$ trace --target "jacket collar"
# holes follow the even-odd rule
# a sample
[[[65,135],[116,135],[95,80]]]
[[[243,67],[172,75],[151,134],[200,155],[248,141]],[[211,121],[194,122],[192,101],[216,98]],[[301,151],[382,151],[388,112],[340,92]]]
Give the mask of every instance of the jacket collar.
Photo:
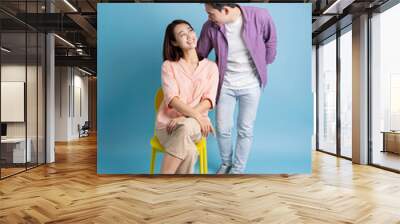
[[[243,21],[243,26],[245,29],[246,25],[248,19],[246,9],[245,7],[239,6],[240,11],[241,9],[241,14]],[[214,28],[215,27],[222,32],[225,33],[225,24],[219,25],[215,23],[213,23]]]

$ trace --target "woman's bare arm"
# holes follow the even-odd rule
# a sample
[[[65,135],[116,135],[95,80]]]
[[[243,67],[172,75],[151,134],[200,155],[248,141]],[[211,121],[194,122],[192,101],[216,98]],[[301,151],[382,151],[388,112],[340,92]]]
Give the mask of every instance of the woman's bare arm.
[[[209,111],[210,110],[212,106],[210,100],[206,99],[207,100],[203,100],[197,105],[193,108],[195,110],[202,114]]]
[[[173,108],[185,116],[190,117],[196,119],[200,126],[201,130],[203,136],[207,137],[208,133],[212,132],[213,134],[214,130],[212,126],[212,125],[208,119],[203,118],[202,113],[197,110],[204,110],[210,102],[208,102],[208,100],[204,101],[196,106],[197,108],[198,109],[193,108],[186,104],[181,101],[178,97],[174,97],[171,101],[169,105],[169,106]]]
[[[173,108],[185,116],[194,118],[199,121],[200,120],[202,116],[200,112],[181,101],[178,97],[174,97],[170,102],[169,106]]]

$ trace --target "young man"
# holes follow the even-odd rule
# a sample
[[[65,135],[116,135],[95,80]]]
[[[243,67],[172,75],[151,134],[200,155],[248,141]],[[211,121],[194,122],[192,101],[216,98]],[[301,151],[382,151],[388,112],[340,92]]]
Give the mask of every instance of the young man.
[[[254,7],[241,6],[231,3],[206,3],[205,8],[209,19],[203,26],[198,43],[197,51],[202,57],[207,57],[211,50],[215,50],[220,75],[218,88],[216,113],[217,137],[222,163],[217,174],[240,174],[244,172],[253,139],[253,129],[262,88],[267,84],[267,64],[271,64],[275,60],[277,42],[275,26],[271,17],[267,10]],[[237,140],[234,159],[232,160],[233,153],[232,134],[235,104],[238,103],[237,131]]]

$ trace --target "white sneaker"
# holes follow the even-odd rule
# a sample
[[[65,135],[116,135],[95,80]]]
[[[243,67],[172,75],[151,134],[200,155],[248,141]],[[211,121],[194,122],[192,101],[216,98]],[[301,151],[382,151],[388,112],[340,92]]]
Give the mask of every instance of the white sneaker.
[[[231,168],[232,167],[224,164],[221,164],[221,165],[218,170],[216,174],[228,174]]]
[[[243,174],[243,172],[233,169],[230,169],[229,174]]]

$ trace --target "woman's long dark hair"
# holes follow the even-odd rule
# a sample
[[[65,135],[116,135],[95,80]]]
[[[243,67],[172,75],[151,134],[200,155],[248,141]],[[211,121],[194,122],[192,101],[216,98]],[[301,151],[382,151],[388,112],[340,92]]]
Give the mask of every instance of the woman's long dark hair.
[[[182,24],[187,24],[193,31],[193,28],[190,23],[184,20],[173,20],[167,27],[165,33],[163,47],[163,60],[178,61],[182,56],[183,58],[183,52],[181,48],[173,45],[173,42],[176,41],[174,33],[174,29],[177,25]],[[203,58],[198,55],[200,61]]]

